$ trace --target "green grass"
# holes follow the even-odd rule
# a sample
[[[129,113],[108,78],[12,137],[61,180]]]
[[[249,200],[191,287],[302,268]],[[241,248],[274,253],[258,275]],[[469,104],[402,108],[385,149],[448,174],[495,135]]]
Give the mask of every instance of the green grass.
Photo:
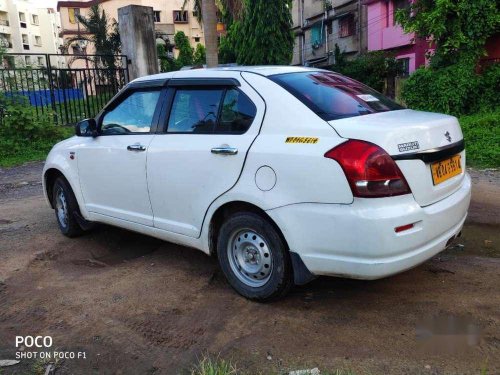
[[[0,138],[0,167],[11,167],[32,161],[44,160],[54,144],[73,135],[74,131],[74,127],[64,127],[60,139],[49,140],[45,141],[30,142],[20,145],[17,143],[10,142],[9,140]]]
[[[482,113],[466,116],[459,117],[459,121],[463,132],[466,145],[466,149],[467,165],[480,168],[500,168],[500,110],[493,112]]]
[[[204,355],[197,365],[191,370],[191,375],[233,375],[242,374],[238,370],[234,364],[229,361],[224,360],[218,357],[214,358],[207,355]]]

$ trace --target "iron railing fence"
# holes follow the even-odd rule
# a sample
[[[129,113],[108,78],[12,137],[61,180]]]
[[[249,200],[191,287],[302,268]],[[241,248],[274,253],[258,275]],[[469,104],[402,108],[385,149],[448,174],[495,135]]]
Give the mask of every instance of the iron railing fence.
[[[3,64],[0,68],[0,90],[6,98],[22,98],[33,107],[36,115],[51,113],[57,125],[71,125],[85,118],[94,117],[102,108],[129,80],[129,73],[127,59],[125,55],[85,55],[63,54],[9,53],[4,55]],[[0,109],[0,114],[6,115],[5,109]]]

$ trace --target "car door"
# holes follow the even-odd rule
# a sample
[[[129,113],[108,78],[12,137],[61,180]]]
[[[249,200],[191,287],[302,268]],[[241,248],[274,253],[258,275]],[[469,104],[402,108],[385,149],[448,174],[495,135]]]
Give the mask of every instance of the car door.
[[[153,139],[148,155],[148,181],[151,200],[154,213],[154,226],[161,229],[193,237],[199,236],[205,213],[212,202],[236,183],[243,167],[247,152],[258,133],[262,122],[265,106],[262,100],[253,89],[243,82],[242,86],[224,85],[224,82],[202,85],[196,84],[190,85],[182,80],[178,86],[174,78],[170,83],[167,101],[169,109],[166,114],[164,131]]]
[[[145,225],[153,226],[153,215],[149,198],[146,174],[146,161],[148,148],[153,138],[161,105],[161,89],[157,88],[129,90],[122,95],[108,108],[99,120],[99,135],[79,149],[77,157],[81,188],[86,208],[91,215],[103,215]]]

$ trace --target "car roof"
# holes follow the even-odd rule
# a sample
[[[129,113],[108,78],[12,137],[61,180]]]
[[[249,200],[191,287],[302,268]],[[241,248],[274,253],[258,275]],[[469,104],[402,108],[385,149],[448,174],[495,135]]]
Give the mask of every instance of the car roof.
[[[196,77],[204,78],[209,77],[212,75],[219,77],[224,76],[223,72],[248,72],[266,76],[270,76],[280,74],[299,72],[318,71],[326,71],[321,69],[298,66],[274,66],[271,65],[267,66],[232,66],[228,67],[206,68],[186,70],[156,74],[142,77],[136,79],[132,82],[142,82],[164,80],[175,78],[198,78]]]

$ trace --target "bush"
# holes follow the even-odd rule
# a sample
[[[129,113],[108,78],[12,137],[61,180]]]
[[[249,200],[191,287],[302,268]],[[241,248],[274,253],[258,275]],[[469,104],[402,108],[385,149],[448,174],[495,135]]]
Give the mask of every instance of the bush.
[[[415,109],[436,112],[441,112],[457,116],[479,112],[495,110],[500,103],[497,91],[500,86],[500,68],[496,65],[489,68],[481,75],[476,73],[476,65],[471,62],[463,62],[439,69],[434,69],[422,67],[416,70],[404,83],[401,94],[403,100],[408,107]]]
[[[196,65],[201,65],[206,64],[206,51],[205,47],[201,44],[197,44],[196,48],[193,55],[193,64]]]
[[[473,115],[460,117],[460,122],[466,143],[467,157],[468,164],[479,167],[491,167],[496,168],[500,167],[500,134],[499,130],[500,122],[500,110],[498,110],[488,113],[481,113]]]
[[[1,120],[0,118],[0,166],[8,166],[30,160],[42,159],[56,142],[70,135],[74,130],[54,125],[53,113],[47,110],[43,113],[37,113],[35,108],[30,105],[24,97],[7,98],[0,95]]]
[[[183,31],[179,31],[175,34],[174,39],[176,48],[179,50],[179,54],[177,58],[177,62],[180,67],[193,65],[193,56],[194,50],[191,46],[188,38]]]

